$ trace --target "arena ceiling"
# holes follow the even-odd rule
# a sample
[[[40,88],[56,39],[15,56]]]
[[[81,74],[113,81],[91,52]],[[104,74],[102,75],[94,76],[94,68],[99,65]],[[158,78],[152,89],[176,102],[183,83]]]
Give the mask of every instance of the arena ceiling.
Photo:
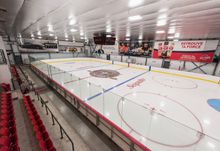
[[[21,35],[23,37],[58,39],[64,39],[75,40],[92,38],[94,33],[104,32],[115,35],[117,39],[123,40],[128,38],[151,40],[180,39],[195,39],[220,38],[220,0],[0,0],[0,35]]]

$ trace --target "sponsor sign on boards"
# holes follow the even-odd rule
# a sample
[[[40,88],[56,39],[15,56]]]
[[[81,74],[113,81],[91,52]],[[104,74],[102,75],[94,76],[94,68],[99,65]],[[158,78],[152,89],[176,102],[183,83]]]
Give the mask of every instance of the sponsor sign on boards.
[[[195,41],[161,41],[155,42],[154,47],[153,58],[162,58],[175,60],[179,60],[197,62],[212,62],[218,44],[218,40],[199,40]]]

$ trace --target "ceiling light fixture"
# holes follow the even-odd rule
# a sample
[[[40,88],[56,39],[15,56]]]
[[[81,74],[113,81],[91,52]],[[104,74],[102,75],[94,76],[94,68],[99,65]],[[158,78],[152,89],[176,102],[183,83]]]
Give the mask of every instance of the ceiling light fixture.
[[[84,34],[81,30],[80,35],[81,36],[85,35]]]
[[[34,34],[31,34],[31,37],[34,38]]]
[[[111,37],[111,35],[106,35],[106,37]]]
[[[138,15],[134,15],[136,16],[129,16],[128,19],[130,21],[135,21],[143,19],[142,18],[142,16]]]
[[[76,20],[75,19],[71,19],[69,23],[69,25],[73,25],[76,24]]]
[[[175,38],[173,37],[175,36],[169,36],[166,38],[171,39]]]
[[[162,9],[159,10],[160,13],[168,11],[168,8],[164,8]]]
[[[167,24],[167,23],[166,19],[161,19],[163,20],[158,20],[157,22],[157,26],[163,26]]]
[[[54,36],[54,34],[49,34],[49,36]]]
[[[40,36],[37,38],[42,39],[42,37]]]
[[[155,32],[158,34],[162,34],[166,32],[163,30],[159,30]]]
[[[180,33],[175,33],[175,36],[173,37],[178,38],[180,37]]]
[[[130,7],[134,7],[138,6],[142,4],[144,0],[129,0],[129,2],[128,6]]]
[[[174,34],[175,32],[175,27],[171,27],[168,31],[169,34]]]
[[[40,37],[41,33],[39,30],[37,34],[38,35],[39,35]]]
[[[74,29],[69,30],[72,32],[76,32],[78,30]]]
[[[158,19],[166,19],[167,18],[167,14],[162,14],[158,16]]]

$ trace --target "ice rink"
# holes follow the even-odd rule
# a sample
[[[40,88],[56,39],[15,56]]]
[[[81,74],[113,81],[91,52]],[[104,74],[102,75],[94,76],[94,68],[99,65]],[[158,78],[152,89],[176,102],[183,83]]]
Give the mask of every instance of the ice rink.
[[[79,97],[96,110],[116,124],[133,137],[149,148],[154,151],[220,151],[220,104],[220,90],[219,77],[198,74],[158,68],[153,67],[149,72],[149,67],[137,65],[129,65],[124,63],[88,58],[79,58],[71,59],[60,59],[44,60],[33,63],[34,66],[45,73],[51,78],[58,82],[64,87]]]

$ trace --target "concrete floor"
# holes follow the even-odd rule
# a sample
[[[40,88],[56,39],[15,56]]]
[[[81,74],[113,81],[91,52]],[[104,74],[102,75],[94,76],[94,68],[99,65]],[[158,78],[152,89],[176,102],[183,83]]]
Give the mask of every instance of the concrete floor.
[[[22,68],[23,70],[30,78],[34,83],[35,84],[35,88],[39,91],[41,96],[45,98],[49,103],[50,107],[53,108],[54,112],[56,112],[55,116],[59,119],[61,119],[61,124],[63,124],[65,130],[70,131],[68,134],[69,134],[71,138],[73,138],[76,151],[88,150],[95,151],[121,151],[123,150],[119,147],[113,142],[103,133],[79,112],[75,109],[61,96],[53,90],[48,86],[31,71],[27,66],[23,66]]]

